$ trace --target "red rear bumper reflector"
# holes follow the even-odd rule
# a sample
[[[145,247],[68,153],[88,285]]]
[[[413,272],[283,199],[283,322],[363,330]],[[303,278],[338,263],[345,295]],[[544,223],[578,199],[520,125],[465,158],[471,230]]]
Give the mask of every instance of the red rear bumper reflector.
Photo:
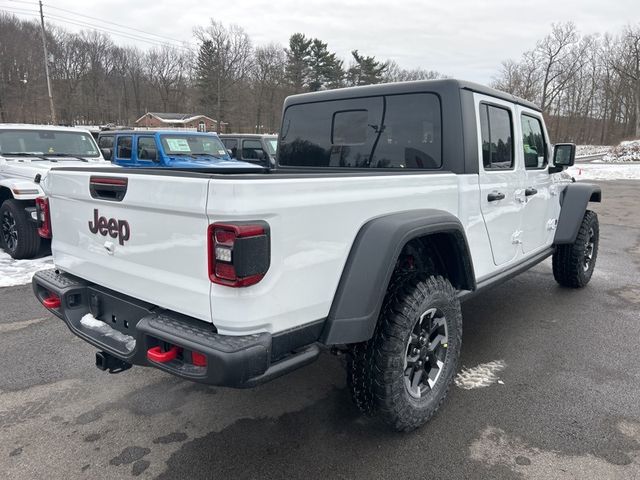
[[[168,351],[163,351],[160,346],[150,348],[147,352],[147,358],[152,361],[159,363],[165,363],[176,359],[179,352],[180,348],[176,346],[172,346]]]
[[[192,352],[192,361],[193,365],[198,366],[206,366],[207,364],[207,359],[205,355],[198,352]]]
[[[60,308],[61,304],[61,301],[59,297],[55,295],[51,294],[50,296],[42,300],[42,304],[47,308],[51,309],[55,309]]]

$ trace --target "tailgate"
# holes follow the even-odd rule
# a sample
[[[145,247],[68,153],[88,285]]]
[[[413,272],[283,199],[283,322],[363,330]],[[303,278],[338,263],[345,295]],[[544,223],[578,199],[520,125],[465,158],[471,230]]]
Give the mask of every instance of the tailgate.
[[[44,182],[44,188],[49,198],[53,236],[52,249],[56,267],[95,283],[142,300],[210,322],[211,318],[209,298],[211,285],[208,277],[207,256],[207,227],[206,204],[209,179],[205,177],[180,177],[145,174],[106,173],[52,170]]]

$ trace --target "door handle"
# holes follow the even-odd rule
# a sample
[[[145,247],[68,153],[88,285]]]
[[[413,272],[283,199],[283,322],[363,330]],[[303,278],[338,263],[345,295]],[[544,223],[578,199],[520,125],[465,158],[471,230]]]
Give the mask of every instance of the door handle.
[[[532,187],[529,187],[525,189],[525,196],[532,196],[537,194],[538,192],[538,190]]]
[[[505,198],[505,194],[500,192],[495,191],[488,194],[487,199],[490,202],[502,200]]]

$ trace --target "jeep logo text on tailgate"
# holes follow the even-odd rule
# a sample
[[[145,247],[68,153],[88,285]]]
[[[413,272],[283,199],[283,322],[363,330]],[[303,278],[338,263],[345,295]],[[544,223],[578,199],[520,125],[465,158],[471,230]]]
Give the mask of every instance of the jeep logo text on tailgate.
[[[113,238],[118,238],[119,244],[122,245],[130,238],[130,228],[129,223],[125,220],[117,220],[113,218],[108,219],[103,216],[99,216],[98,209],[94,209],[94,220],[88,222],[90,232],[94,234],[98,233],[103,236],[107,236],[108,235]]]

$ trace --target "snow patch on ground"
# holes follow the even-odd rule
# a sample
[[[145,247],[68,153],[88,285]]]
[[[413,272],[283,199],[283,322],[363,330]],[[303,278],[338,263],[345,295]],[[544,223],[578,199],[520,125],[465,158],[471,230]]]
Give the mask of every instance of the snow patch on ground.
[[[475,367],[469,368],[463,368],[458,374],[455,379],[455,385],[462,389],[469,390],[471,389],[487,387],[499,381],[498,375],[497,374],[506,368],[506,363],[502,360],[497,360],[491,362],[480,364]]]
[[[636,162],[640,161],[640,140],[632,140],[630,141],[622,141],[619,145],[614,147],[603,157],[603,161],[609,163],[615,163]]]
[[[621,164],[593,163],[587,164],[574,165],[566,171],[577,180],[620,180],[624,179],[629,180],[640,180],[640,164]]]
[[[53,268],[53,261],[51,256],[27,260],[16,260],[0,249],[0,287],[15,286],[30,283],[34,273],[41,270]]]
[[[106,336],[114,339],[117,341],[125,344],[125,348],[130,352],[134,350],[137,341],[132,337],[124,334],[114,329],[104,322],[95,318],[91,313],[88,313],[81,318],[80,322],[83,327],[96,331]]]
[[[576,145],[576,157],[580,157],[598,155],[602,155],[606,154],[610,151],[612,147],[607,145]]]

